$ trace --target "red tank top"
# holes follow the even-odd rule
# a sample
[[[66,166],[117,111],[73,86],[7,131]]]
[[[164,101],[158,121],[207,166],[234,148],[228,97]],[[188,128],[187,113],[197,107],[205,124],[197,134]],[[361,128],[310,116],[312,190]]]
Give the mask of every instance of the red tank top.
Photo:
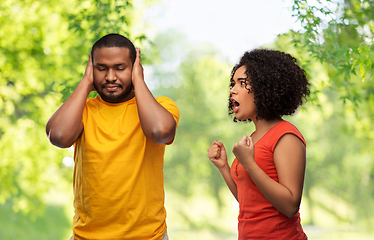
[[[288,218],[277,210],[272,205],[262,194],[254,183],[249,175],[236,158],[231,167],[230,173],[237,186],[238,193],[239,209],[238,224],[239,240],[257,239],[296,240],[305,240],[307,237],[302,228],[300,221],[300,216],[299,211],[293,218]],[[268,131],[255,145],[255,161],[264,172],[275,181],[279,182],[273,158],[274,150],[279,139],[284,135],[290,133],[295,135],[300,138],[302,142],[306,145],[305,141],[302,135],[294,125],[286,121],[281,121]]]

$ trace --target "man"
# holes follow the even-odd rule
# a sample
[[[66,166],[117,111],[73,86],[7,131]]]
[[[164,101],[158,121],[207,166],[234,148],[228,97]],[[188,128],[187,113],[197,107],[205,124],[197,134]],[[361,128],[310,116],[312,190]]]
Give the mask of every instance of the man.
[[[54,114],[49,120],[46,127],[46,132],[52,144],[62,148],[67,148],[74,144],[74,177],[73,182],[75,214],[73,220],[73,240],[90,239],[142,240],[150,239],[155,240],[168,239],[166,230],[164,200],[163,175],[163,161],[165,145],[173,142],[179,117],[179,110],[173,101],[166,97],[154,98],[144,81],[139,49],[135,49],[134,45],[126,37],[116,34],[109,34],[98,40],[93,46],[84,76],[72,94]],[[98,94],[96,97],[87,99],[90,92],[96,90]]]

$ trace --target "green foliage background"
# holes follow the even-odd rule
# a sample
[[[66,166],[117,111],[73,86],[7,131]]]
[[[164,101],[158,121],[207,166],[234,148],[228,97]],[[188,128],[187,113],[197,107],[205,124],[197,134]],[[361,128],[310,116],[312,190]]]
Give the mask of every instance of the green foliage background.
[[[19,225],[18,229],[22,229],[22,214],[27,215],[26,221],[35,221],[48,212],[44,198],[56,185],[72,181],[71,169],[62,165],[63,157],[72,155],[66,150],[62,150],[52,147],[45,133],[45,124],[52,114],[71,93],[82,76],[88,59],[92,43],[105,34],[113,32],[117,32],[129,37],[138,46],[147,45],[141,28],[135,27],[139,17],[139,12],[149,1],[136,2],[138,7],[134,8],[132,1],[92,0],[83,1],[69,0],[64,1],[10,0],[0,1],[0,186],[0,202],[4,207],[4,211],[10,215],[0,215],[15,221],[6,221],[0,228],[0,239],[26,239],[14,237],[14,233],[8,225]],[[57,239],[50,236],[44,239]],[[7,209],[14,211],[13,216]]]
[[[54,148],[45,135],[45,125],[48,119],[71,93],[82,76],[92,43],[106,33],[117,32],[128,36],[142,52],[148,84],[156,96],[165,95],[171,97],[180,108],[181,118],[174,144],[167,148],[165,159],[166,206],[168,211],[169,236],[173,239],[236,239],[237,206],[219,173],[206,157],[206,150],[214,139],[224,142],[231,162],[234,158],[230,150],[240,137],[253,131],[253,124],[234,123],[227,115],[227,107],[229,76],[233,64],[222,57],[219,50],[208,44],[191,43],[178,29],[160,33],[151,39],[144,34],[148,26],[140,22],[143,10],[158,1],[70,0],[61,1],[5,0],[0,2],[0,239],[69,239],[72,215],[71,202],[72,169],[62,164],[62,158],[72,156],[72,151]],[[272,45],[261,46],[289,52],[297,58],[310,77],[312,93],[309,102],[294,116],[286,118],[300,128],[307,141],[307,171],[301,212],[303,224],[310,239],[369,239],[374,223],[374,167],[372,142],[374,137],[373,121],[374,91],[373,77],[374,61],[374,3],[368,0],[318,1],[294,0],[291,13],[302,23],[303,29],[280,35]],[[323,234],[318,234],[311,226],[324,226]],[[346,234],[338,235],[343,228]]]

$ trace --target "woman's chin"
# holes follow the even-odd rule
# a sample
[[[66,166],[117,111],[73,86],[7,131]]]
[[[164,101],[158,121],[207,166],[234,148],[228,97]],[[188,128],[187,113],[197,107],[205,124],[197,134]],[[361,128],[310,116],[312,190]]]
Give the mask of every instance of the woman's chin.
[[[237,119],[242,121],[247,120],[241,116],[237,114],[235,114],[236,119]]]
[[[235,118],[242,121],[248,121],[246,120],[252,121],[250,118],[236,114],[235,113]]]

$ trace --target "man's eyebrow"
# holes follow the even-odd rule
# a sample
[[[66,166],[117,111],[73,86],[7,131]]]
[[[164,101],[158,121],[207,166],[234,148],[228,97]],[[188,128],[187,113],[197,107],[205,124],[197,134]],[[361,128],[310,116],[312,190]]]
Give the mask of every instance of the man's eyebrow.
[[[128,65],[124,62],[121,63],[113,65],[116,66],[121,66],[126,65],[124,66]]]
[[[114,65],[116,67],[125,65],[126,67],[127,65],[124,61],[123,63],[119,63]],[[100,63],[96,63],[96,65],[105,67],[108,65]]]

